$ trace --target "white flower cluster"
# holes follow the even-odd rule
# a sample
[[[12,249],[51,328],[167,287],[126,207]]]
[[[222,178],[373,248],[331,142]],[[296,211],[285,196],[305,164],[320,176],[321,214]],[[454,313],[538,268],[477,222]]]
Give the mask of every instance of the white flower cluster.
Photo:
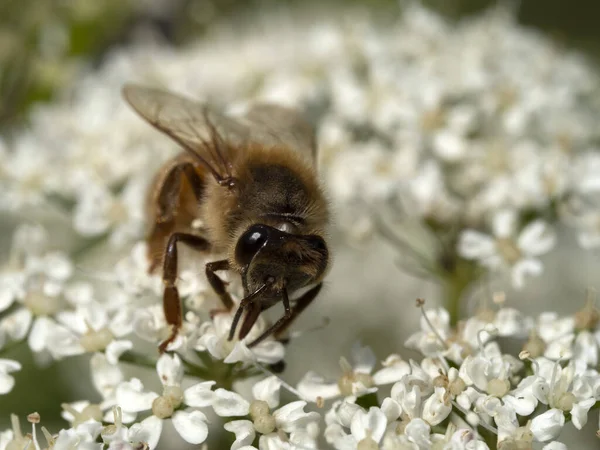
[[[358,13],[338,20],[325,19],[307,26],[290,25],[284,16],[268,21],[263,34],[246,33],[245,37],[217,36],[182,50],[147,44],[110,53],[101,69],[90,73],[57,103],[37,108],[31,117],[31,127],[12,142],[0,146],[0,208],[12,210],[53,201],[73,207],[73,227],[84,236],[110,234],[112,243],[122,244],[140,235],[143,225],[143,193],[151,172],[173,146],[129,111],[117,93],[126,81],[137,81],[167,88],[232,108],[250,101],[265,100],[305,107],[320,122],[319,142],[333,199],[342,206],[340,215],[352,214],[352,228],[356,234],[372,226],[367,218],[374,203],[389,202],[405,217],[416,219],[431,233],[449,229],[458,234],[452,243],[460,257],[475,260],[490,269],[511,268],[514,285],[520,287],[526,274],[538,274],[543,269],[537,257],[554,248],[553,226],[559,222],[574,226],[584,248],[600,244],[598,196],[598,133],[595,123],[600,115],[598,76],[582,58],[558,48],[542,37],[515,24],[511,15],[501,10],[455,26],[417,5],[406,6],[398,24],[384,28]],[[534,241],[543,234],[543,245]]]
[[[566,449],[565,445],[556,441],[568,420],[579,430],[586,425],[590,408],[600,408],[600,374],[597,369],[600,344],[600,312],[589,305],[573,317],[559,318],[552,314],[543,314],[537,319],[524,316],[514,309],[502,308],[496,311],[488,310],[465,321],[455,331],[449,327],[449,315],[445,309],[424,311],[420,331],[411,335],[405,345],[422,353],[425,357],[420,363],[403,361],[395,354],[384,361],[382,370],[370,376],[375,356],[366,349],[355,348],[356,368],[348,367],[337,383],[337,390],[311,373],[300,383],[299,390],[323,398],[345,395],[345,399],[337,401],[325,416],[327,441],[337,449],[481,449],[496,448],[532,448],[535,442],[545,443],[545,449]],[[377,391],[377,384],[394,383],[389,396],[367,409],[361,406],[361,399]],[[516,338],[522,341],[524,349],[517,358],[503,352],[496,338]]]
[[[176,152],[175,146],[133,114],[119,97],[121,86],[129,80],[163,87],[234,109],[257,99],[304,107],[321,123],[318,139],[326,177],[341,218],[348,215],[354,235],[374,225],[374,205],[383,204],[417,220],[426,234],[440,233],[463,263],[472,260],[488,270],[509,269],[515,287],[543,269],[539,257],[554,248],[556,223],[574,225],[584,248],[600,244],[598,195],[600,156],[595,152],[598,80],[586,63],[515,24],[509,15],[496,12],[456,26],[413,4],[394,27],[379,27],[360,14],[299,26],[272,19],[261,34],[249,32],[244,38],[220,35],[181,50],[149,43],[117,50],[53,103],[37,107],[31,114],[30,126],[0,144],[0,211],[26,220],[14,232],[6,258],[0,261],[0,354],[24,341],[40,362],[90,353],[92,380],[102,401],[61,405],[71,426],[54,435],[42,428],[49,449],[156,449],[165,421],[170,421],[185,442],[203,444],[209,432],[208,413],[231,419],[222,428],[235,435],[234,450],[318,449],[322,438],[338,449],[440,449],[529,448],[533,442],[544,442],[548,450],[566,448],[555,440],[568,420],[581,429],[600,400],[598,311],[591,304],[572,317],[560,318],[550,312],[531,319],[511,309],[486,310],[452,328],[446,310],[427,311],[417,332],[405,344],[425,355],[421,362],[403,360],[398,354],[389,355],[377,370],[373,351],[356,344],[351,363],[342,357],[340,379],[330,382],[311,369],[295,389],[271,374],[255,382],[250,399],[236,391],[235,381],[256,379],[285,357],[284,345],[270,337],[251,350],[245,345],[268,326],[261,318],[244,341],[227,341],[232,316],[223,312],[210,318],[208,305],[216,299],[203,276],[201,256],[182,263],[178,286],[186,311],[181,333],[157,362],[155,346],[170,334],[161,304],[162,284],[159,275],[148,275],[147,245],[143,242],[146,187],[161,162]],[[39,448],[36,432],[39,415],[28,416],[33,432],[24,435],[15,417],[12,429],[0,434],[0,450]],[[125,363],[156,367],[161,389],[146,389],[138,378],[126,378],[120,366]],[[0,395],[12,391],[21,363],[0,357]],[[502,339],[523,339],[519,358],[502,351]],[[53,236],[64,231],[65,221],[71,225],[69,246]],[[298,399],[280,405],[279,388],[284,387]],[[323,416],[319,412],[326,400],[341,396]],[[379,402],[381,385],[392,390]],[[228,287],[236,294],[236,279]]]

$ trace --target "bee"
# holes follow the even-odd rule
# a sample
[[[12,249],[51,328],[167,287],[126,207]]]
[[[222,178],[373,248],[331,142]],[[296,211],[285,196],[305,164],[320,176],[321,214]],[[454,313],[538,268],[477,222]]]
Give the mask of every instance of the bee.
[[[163,90],[129,84],[123,87],[123,97],[137,113],[151,125],[174,140],[184,151],[166,163],[155,178],[149,193],[149,221],[152,225],[147,238],[151,273],[162,264],[164,314],[171,331],[169,337],[158,346],[161,353],[175,340],[182,326],[182,308],[177,287],[178,269],[178,245],[185,245],[199,252],[221,254],[226,258],[207,263],[205,269],[207,280],[223,304],[221,311],[230,311],[236,306],[219,272],[230,271],[240,276],[244,295],[235,312],[228,338],[232,340],[240,321],[239,339],[246,337],[262,312],[279,303],[283,303],[284,315],[248,345],[252,347],[271,335],[280,336],[296,318],[318,295],[329,265],[330,255],[325,237],[330,215],[327,202],[317,175],[317,152],[314,128],[295,110],[271,104],[256,104],[238,119],[218,112],[206,105]],[[199,221],[205,225],[200,231],[193,225]],[[299,291],[303,292],[296,299],[290,297]]]

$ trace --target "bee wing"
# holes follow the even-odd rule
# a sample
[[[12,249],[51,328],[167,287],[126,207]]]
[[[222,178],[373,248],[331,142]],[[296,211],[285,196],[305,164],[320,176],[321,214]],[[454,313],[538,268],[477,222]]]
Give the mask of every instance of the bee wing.
[[[216,180],[220,182],[232,177],[231,169],[232,147],[229,143],[235,143],[245,141],[250,137],[250,131],[246,126],[211,109],[206,105],[163,90],[131,84],[127,84],[123,88],[122,92],[125,99],[140,116],[153,126],[173,139],[184,149],[209,170]]]
[[[316,166],[317,156],[316,140],[314,127],[310,124],[300,112],[294,109],[266,103],[257,103],[250,108],[241,121],[247,126],[251,133],[249,138],[254,142],[269,146],[274,145],[283,145],[300,152]]]

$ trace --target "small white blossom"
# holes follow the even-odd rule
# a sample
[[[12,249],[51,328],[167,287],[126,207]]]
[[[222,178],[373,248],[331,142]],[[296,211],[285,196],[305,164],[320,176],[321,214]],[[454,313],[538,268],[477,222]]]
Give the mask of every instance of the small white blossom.
[[[376,363],[376,356],[370,348],[357,342],[352,346],[352,366],[344,357],[339,361],[343,373],[338,381],[332,382],[326,380],[315,372],[308,371],[298,385],[298,390],[305,399],[317,402],[317,398],[328,399],[342,395],[346,397],[356,397],[377,391],[377,385],[391,384],[400,379],[410,371],[410,366],[397,355],[391,355],[382,363],[384,367],[371,375]]]
[[[478,260],[483,265],[493,270],[509,267],[513,286],[517,288],[523,287],[525,275],[540,275],[544,267],[538,257],[548,252],[554,247],[556,239],[554,233],[545,222],[538,220],[527,225],[517,235],[518,227],[518,219],[515,210],[503,210],[494,215],[492,223],[492,236],[473,230],[465,230],[461,235],[458,250],[460,255],[468,259]]]

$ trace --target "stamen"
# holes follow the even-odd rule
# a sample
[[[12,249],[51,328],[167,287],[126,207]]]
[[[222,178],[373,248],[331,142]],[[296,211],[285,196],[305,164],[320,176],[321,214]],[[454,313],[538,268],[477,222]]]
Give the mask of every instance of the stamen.
[[[451,400],[453,401],[451,402],[453,406],[464,414],[465,418],[471,413],[475,414],[478,417],[479,421],[478,425],[479,425],[498,436],[498,430],[494,427],[490,425],[480,418],[478,414],[472,411],[467,410],[460,406],[455,400]],[[473,432],[477,434],[477,432],[474,428]]]
[[[498,329],[492,326],[487,326],[477,332],[477,339],[480,352],[484,353],[484,347],[485,343],[483,342],[482,335],[484,332],[488,334],[492,337],[498,334]]]
[[[342,356],[341,358],[340,356],[339,364],[342,372],[347,375],[349,374],[353,374],[353,369],[351,365],[346,358]]]
[[[119,428],[121,428],[122,424],[122,411],[120,407],[118,406],[114,406],[112,410],[113,412],[114,421],[115,425]]]
[[[41,429],[47,442],[48,448],[51,449],[52,449],[55,444],[55,442],[54,438],[50,432],[43,426],[42,425]]]
[[[21,430],[20,423],[18,416],[15,414],[11,414],[11,422],[15,441],[16,440],[21,440],[23,439],[23,435]]]
[[[425,300],[423,299],[417,299],[416,304],[417,307],[420,308],[422,315],[424,318],[431,331],[437,338],[444,348],[448,349],[449,348],[447,344],[441,336],[437,331],[427,316],[426,312],[424,308]]]
[[[551,380],[550,385],[550,390],[554,392],[555,387],[557,374],[558,373],[558,369],[559,367],[563,368],[560,366],[560,362],[564,360],[563,358],[559,358],[555,363],[555,364],[553,368]]]
[[[539,364],[535,359],[531,358],[530,353],[527,351],[523,351],[519,353],[519,358],[522,360],[527,360],[531,362],[532,364],[532,368],[534,375],[538,374],[540,369]]]
[[[36,429],[35,425],[40,422],[40,415],[36,412],[32,413],[27,416],[28,423],[29,421],[32,425],[32,441],[36,450],[41,450],[41,449],[37,441],[37,438]]]

